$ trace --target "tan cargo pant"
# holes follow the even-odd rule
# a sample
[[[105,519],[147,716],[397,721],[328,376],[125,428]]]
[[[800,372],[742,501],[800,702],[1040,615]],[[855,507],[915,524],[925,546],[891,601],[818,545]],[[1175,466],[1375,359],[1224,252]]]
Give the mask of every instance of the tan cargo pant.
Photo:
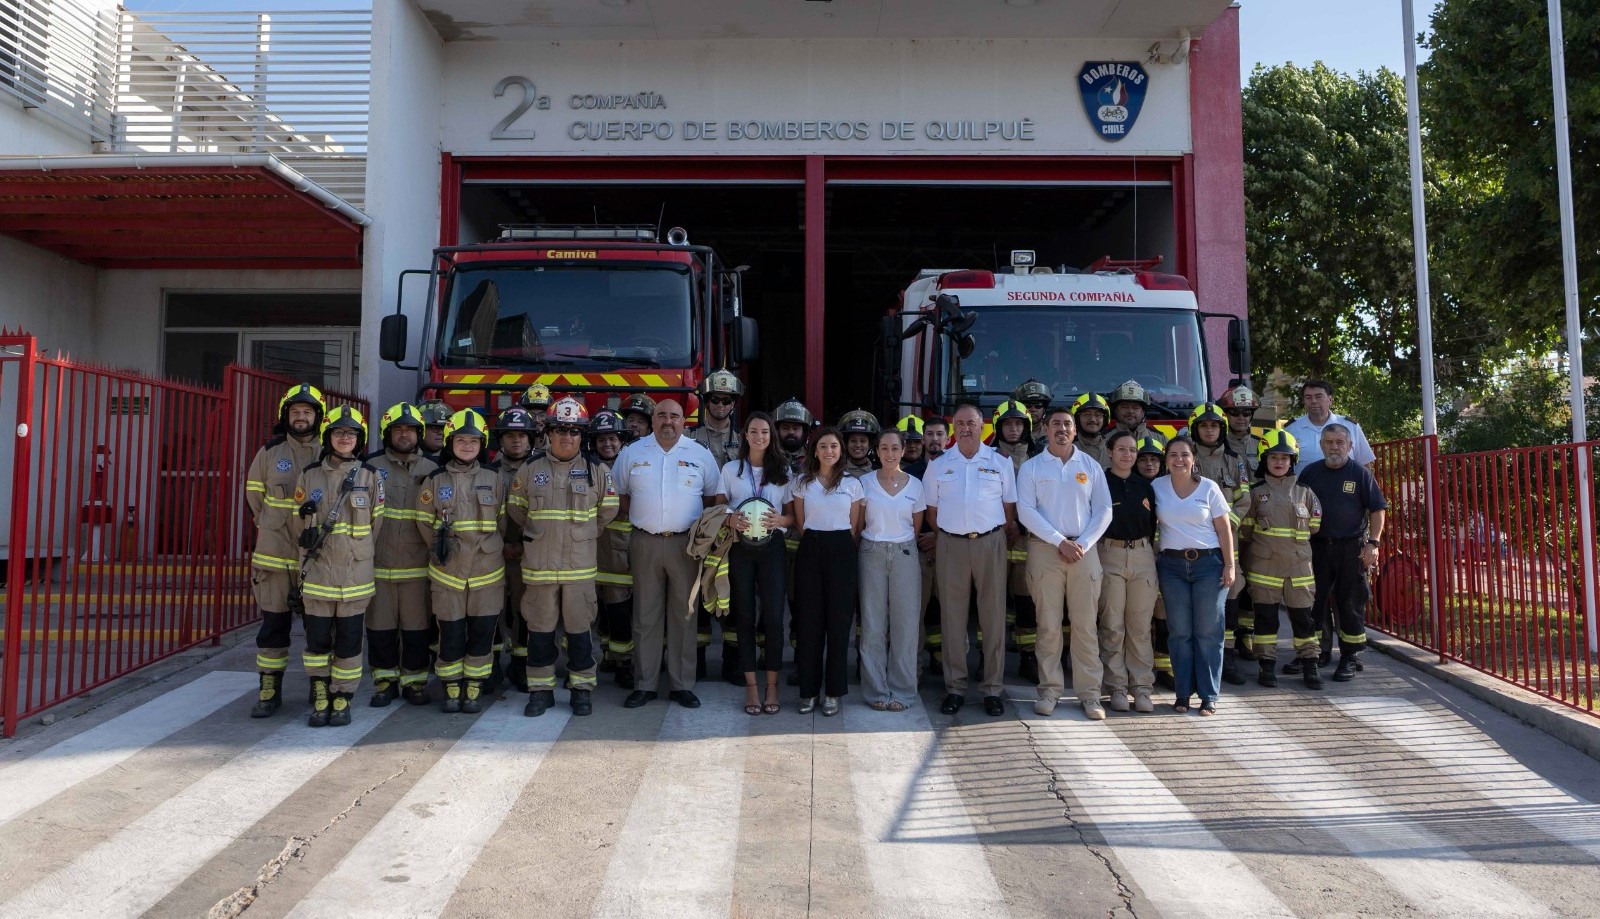
[[[666,672],[669,691],[692,690],[696,679],[697,622],[688,609],[688,597],[696,573],[694,560],[686,554],[688,533],[665,537],[634,529],[629,558],[634,584],[633,628],[635,645],[633,664],[637,690],[657,691],[662,669],[663,647],[666,652]]]
[[[1037,653],[1040,679],[1037,691],[1041,699],[1059,700],[1063,692],[1065,676],[1061,658],[1064,640],[1063,627],[1064,613],[1070,615],[1073,691],[1080,701],[1099,700],[1104,667],[1101,662],[1099,631],[1099,598],[1103,574],[1097,549],[1092,549],[1076,563],[1068,564],[1060,558],[1057,548],[1031,536],[1028,541],[1027,575],[1035,604],[1038,623]],[[1120,636],[1123,623],[1105,624]]]
[[[1100,601],[1101,629],[1101,657],[1105,667],[1104,684],[1107,691],[1149,694],[1153,688],[1155,660],[1151,629],[1158,593],[1158,583],[1153,549],[1149,540],[1124,541],[1103,539],[1097,546],[1103,570]],[[1107,625],[1113,622],[1122,623],[1121,634],[1114,633]]]
[[[971,539],[940,531],[936,548],[936,589],[940,603],[944,683],[949,694],[964,694],[967,688],[968,612],[972,592],[976,588],[983,672],[980,690],[984,696],[1002,696],[1004,686],[1007,582],[1006,538],[1003,529]]]

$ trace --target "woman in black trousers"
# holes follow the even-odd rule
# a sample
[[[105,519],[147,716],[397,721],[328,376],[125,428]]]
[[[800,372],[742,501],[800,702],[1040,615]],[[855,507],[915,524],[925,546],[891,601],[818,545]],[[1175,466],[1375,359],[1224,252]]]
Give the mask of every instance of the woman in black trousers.
[[[822,713],[828,717],[840,712],[839,698],[847,692],[849,641],[858,587],[858,540],[863,524],[864,494],[857,479],[843,474],[843,442],[834,427],[817,428],[808,442],[803,471],[793,489],[794,512],[801,537],[795,568],[797,606],[794,616],[801,698],[799,712],[807,715],[815,709],[819,689],[823,694]]]

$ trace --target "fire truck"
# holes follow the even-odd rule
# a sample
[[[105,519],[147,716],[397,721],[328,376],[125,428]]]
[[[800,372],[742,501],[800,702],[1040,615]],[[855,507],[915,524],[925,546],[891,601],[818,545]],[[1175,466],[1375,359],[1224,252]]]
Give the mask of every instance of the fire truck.
[[[1067,404],[1084,392],[1108,393],[1126,380],[1138,381],[1149,395],[1148,423],[1169,435],[1185,426],[1191,408],[1249,373],[1248,329],[1244,320],[1230,315],[1202,313],[1186,277],[1157,271],[1161,259],[1129,260],[1100,259],[1084,269],[1036,267],[1033,251],[1015,250],[1009,266],[997,271],[973,269],[924,269],[902,294],[902,308],[884,317],[881,389],[888,418],[911,412],[950,415],[961,402],[979,405],[986,417],[1022,383],[1032,378],[1050,386],[1053,404]],[[1205,321],[1228,321],[1227,371],[1208,353],[1203,332]]]
[[[557,394],[583,395],[591,412],[618,404],[628,393],[643,392],[658,400],[676,395],[692,420],[697,409],[696,386],[712,371],[726,366],[742,376],[758,350],[756,321],[741,314],[741,268],[726,269],[712,248],[690,244],[687,231],[674,227],[662,242],[652,226],[505,225],[492,242],[435,248],[430,268],[402,271],[397,309],[380,323],[380,357],[418,375],[418,400],[441,398],[454,408],[477,407],[492,419],[531,384],[544,382]],[[417,363],[407,365],[408,319],[404,308],[408,283],[414,291],[425,278],[427,289]]]

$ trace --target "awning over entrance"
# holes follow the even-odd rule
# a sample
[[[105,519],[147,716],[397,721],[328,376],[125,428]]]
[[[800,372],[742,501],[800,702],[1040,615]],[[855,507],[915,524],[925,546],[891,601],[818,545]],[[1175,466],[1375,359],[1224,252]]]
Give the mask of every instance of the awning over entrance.
[[[177,154],[153,156],[108,154],[83,156],[0,157],[0,233],[86,264],[107,268],[353,268],[361,265],[362,228],[372,222],[368,216],[268,155]]]

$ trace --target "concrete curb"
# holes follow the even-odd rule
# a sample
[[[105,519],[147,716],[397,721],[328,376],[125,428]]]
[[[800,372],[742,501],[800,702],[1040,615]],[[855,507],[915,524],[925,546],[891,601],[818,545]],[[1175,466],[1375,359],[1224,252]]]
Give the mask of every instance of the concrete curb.
[[[1369,627],[1368,645],[1396,660],[1460,689],[1524,723],[1549,735],[1593,759],[1600,760],[1600,717],[1584,713],[1458,663],[1440,664],[1438,654],[1401,641]]]

